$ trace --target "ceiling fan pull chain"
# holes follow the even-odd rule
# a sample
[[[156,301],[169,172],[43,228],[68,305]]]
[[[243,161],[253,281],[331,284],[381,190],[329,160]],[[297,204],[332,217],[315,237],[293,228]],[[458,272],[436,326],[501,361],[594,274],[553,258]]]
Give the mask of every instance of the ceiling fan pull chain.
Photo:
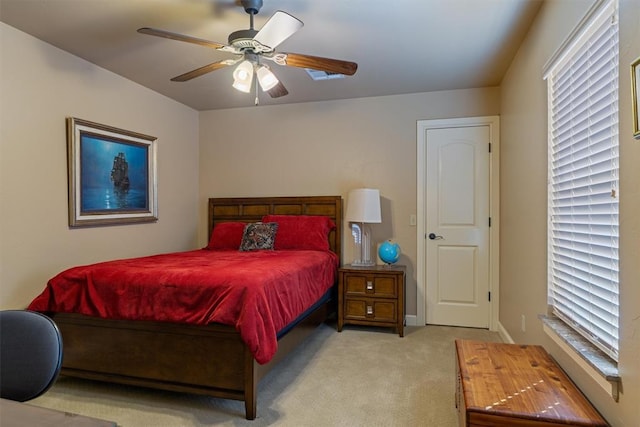
[[[255,82],[255,101],[254,105],[257,106],[259,105],[259,101],[258,94],[259,94],[258,89],[258,80],[256,77]]]

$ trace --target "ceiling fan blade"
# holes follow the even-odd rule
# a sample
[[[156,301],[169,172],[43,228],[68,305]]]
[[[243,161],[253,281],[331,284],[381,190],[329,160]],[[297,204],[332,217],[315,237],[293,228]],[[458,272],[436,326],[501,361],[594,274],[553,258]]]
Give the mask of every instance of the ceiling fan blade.
[[[170,79],[171,81],[184,82],[208,73],[234,64],[239,60],[224,60],[209,64],[194,70],[188,72]]]
[[[302,21],[283,11],[276,11],[269,19],[254,37],[254,39],[263,45],[273,49],[300,29],[304,25]]]
[[[166,38],[178,41],[186,42],[195,44],[216,49],[221,49],[227,47],[227,46],[219,43],[184,35],[163,30],[145,27],[136,30],[140,33],[155,36]]]
[[[284,96],[288,94],[287,90],[281,82],[278,82],[278,84],[272,88],[267,91],[271,98],[276,98]]]
[[[278,53],[272,58],[277,64],[303,68],[307,68],[334,73],[337,73],[347,75],[353,75],[357,70],[358,65],[353,62],[341,60],[313,56],[294,53]]]

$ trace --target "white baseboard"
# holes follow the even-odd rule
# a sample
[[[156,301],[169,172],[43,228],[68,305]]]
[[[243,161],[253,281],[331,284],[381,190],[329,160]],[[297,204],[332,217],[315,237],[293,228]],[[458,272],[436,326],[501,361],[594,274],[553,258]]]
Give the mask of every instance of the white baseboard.
[[[405,325],[408,326],[426,326],[424,325],[418,325],[417,322],[417,316],[415,315],[405,315]]]
[[[506,330],[499,321],[497,327],[497,331],[504,343],[514,343],[514,341]],[[424,326],[426,325],[417,325],[417,315],[405,315],[405,326]]]
[[[512,344],[515,343],[507,331],[499,321],[497,331],[499,334],[504,343],[508,343]]]

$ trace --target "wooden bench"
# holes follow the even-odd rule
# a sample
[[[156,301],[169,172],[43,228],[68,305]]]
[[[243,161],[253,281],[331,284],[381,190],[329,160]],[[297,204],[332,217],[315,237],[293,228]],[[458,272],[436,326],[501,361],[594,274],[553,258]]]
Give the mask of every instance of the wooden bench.
[[[455,344],[457,364],[456,406],[459,412],[459,426],[508,426],[512,427],[551,426],[609,426],[606,422],[559,366],[541,346],[508,344],[462,340],[456,340]]]

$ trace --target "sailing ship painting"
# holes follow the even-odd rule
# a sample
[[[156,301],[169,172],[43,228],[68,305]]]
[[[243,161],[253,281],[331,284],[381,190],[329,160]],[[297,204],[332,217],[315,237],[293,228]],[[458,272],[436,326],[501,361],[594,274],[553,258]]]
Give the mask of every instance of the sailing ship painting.
[[[156,137],[74,117],[66,117],[67,133],[69,227],[81,227],[107,226],[157,221],[157,144]]]
[[[148,145],[123,142],[90,134],[86,134],[81,136],[81,207],[83,212],[89,212],[108,213],[112,211],[122,211],[131,212],[149,209],[148,172]]]

